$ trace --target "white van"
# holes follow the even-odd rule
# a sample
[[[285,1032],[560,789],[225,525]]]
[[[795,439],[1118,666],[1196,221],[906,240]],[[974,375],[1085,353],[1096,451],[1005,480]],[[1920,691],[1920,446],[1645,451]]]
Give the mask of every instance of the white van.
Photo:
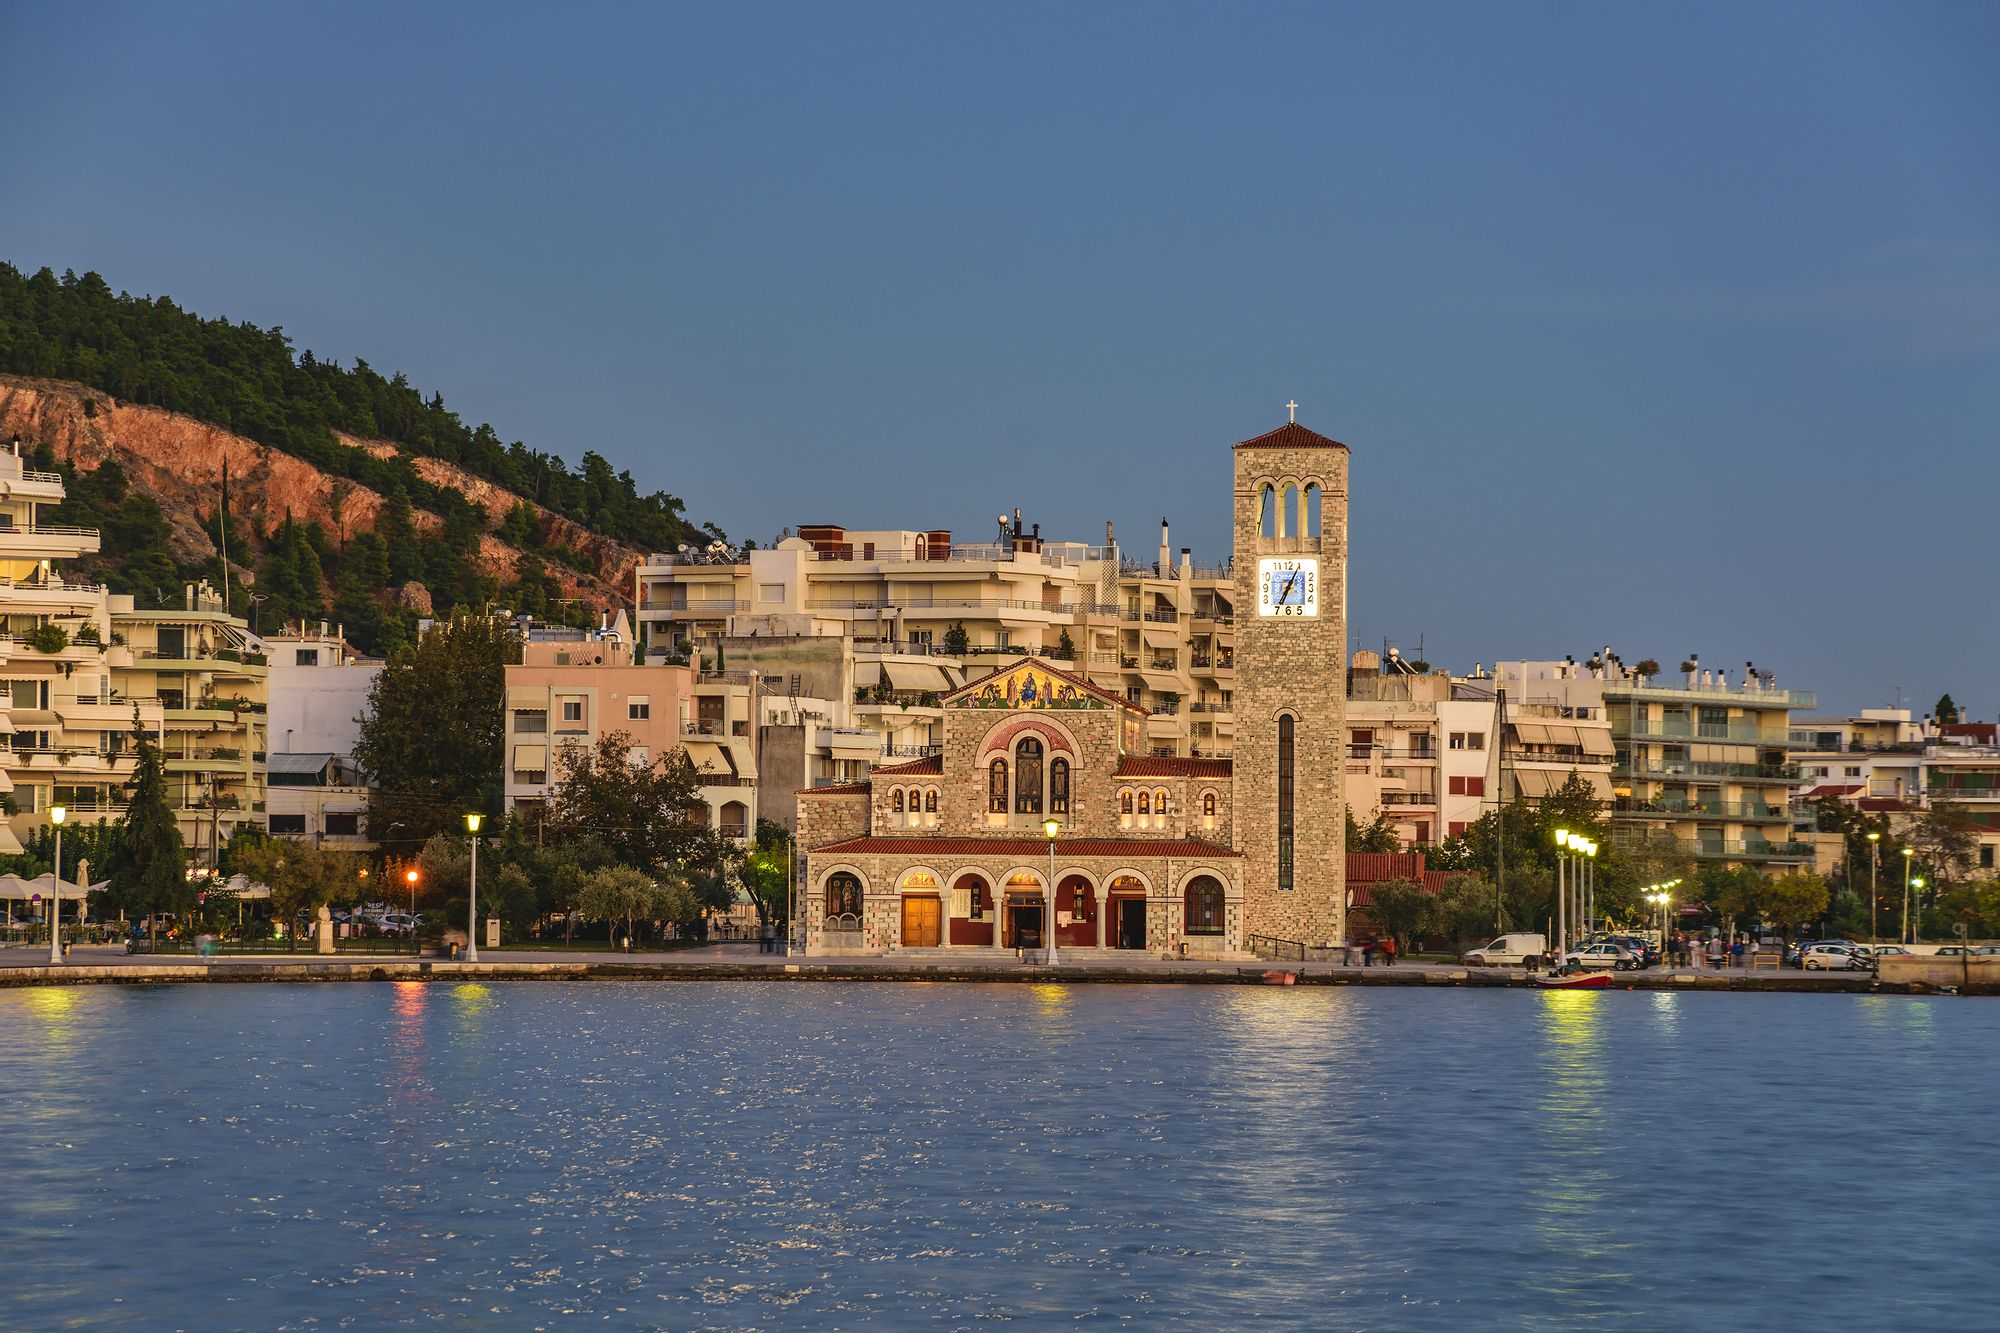
[[[1498,938],[1485,946],[1467,951],[1462,957],[1462,961],[1469,966],[1504,966],[1521,965],[1528,957],[1539,957],[1547,954],[1547,938],[1541,933],[1509,933]]]

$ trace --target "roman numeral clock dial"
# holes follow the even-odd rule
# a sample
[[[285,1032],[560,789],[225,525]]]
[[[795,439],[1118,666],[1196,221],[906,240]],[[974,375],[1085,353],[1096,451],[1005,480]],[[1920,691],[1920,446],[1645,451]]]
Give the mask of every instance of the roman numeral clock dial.
[[[1264,557],[1258,561],[1258,612],[1260,616],[1314,618],[1319,615],[1319,567],[1317,559],[1301,557]]]

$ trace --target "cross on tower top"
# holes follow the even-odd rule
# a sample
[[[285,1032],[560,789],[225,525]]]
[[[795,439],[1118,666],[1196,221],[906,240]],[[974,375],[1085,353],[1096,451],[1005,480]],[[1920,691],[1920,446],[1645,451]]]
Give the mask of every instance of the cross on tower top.
[[[1288,411],[1288,424],[1296,424],[1296,415],[1297,403],[1294,399],[1286,404]]]

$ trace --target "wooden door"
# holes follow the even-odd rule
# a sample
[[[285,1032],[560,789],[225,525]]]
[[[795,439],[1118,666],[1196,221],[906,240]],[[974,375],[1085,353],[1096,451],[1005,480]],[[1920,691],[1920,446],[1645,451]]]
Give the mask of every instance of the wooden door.
[[[905,895],[902,900],[902,943],[904,947],[938,947],[941,939],[941,899],[934,896]]]

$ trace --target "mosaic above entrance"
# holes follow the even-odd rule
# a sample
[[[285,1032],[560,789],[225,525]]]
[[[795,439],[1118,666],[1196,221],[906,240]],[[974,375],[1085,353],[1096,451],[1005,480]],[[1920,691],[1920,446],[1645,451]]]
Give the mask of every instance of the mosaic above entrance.
[[[1049,708],[1098,708],[1104,705],[1086,690],[1073,682],[1029,663],[1024,663],[977,684],[957,702],[963,706],[987,708],[1020,709]]]

